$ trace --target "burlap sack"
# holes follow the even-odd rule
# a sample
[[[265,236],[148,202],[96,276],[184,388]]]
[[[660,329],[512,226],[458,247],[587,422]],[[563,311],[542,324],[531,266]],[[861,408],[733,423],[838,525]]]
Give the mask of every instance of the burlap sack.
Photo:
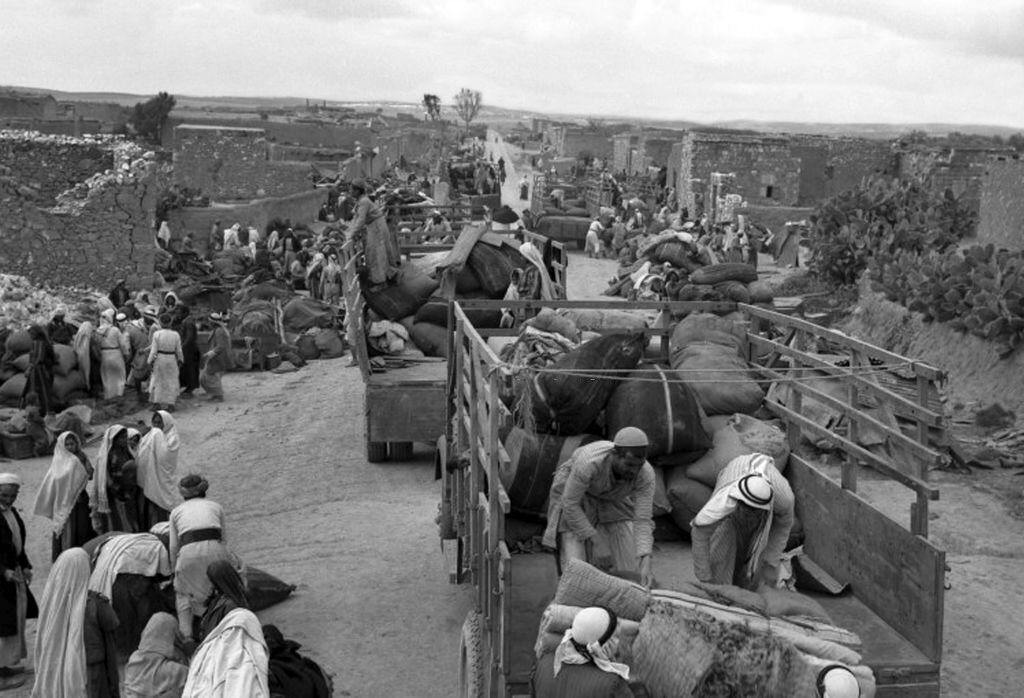
[[[646,588],[640,585],[605,573],[581,560],[573,559],[565,565],[553,603],[581,607],[600,605],[610,609],[622,619],[638,621],[642,619],[650,600],[650,593]]]

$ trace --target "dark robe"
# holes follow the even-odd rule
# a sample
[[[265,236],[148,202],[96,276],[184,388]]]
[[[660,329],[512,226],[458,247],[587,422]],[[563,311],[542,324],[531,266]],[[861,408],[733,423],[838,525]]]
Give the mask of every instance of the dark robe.
[[[86,652],[87,672],[87,698],[115,698],[119,697],[117,659],[113,640],[114,632],[119,626],[118,618],[107,599],[97,592],[89,591],[86,604],[83,635]]]
[[[16,509],[12,508],[12,512],[18,524],[22,542],[22,550],[20,554],[16,551],[12,533],[4,517],[0,515],[0,636],[7,637],[18,635],[17,605],[17,583],[5,580],[3,574],[6,570],[18,568],[32,569],[24,549],[27,547],[26,530],[22,518]],[[27,599],[27,609],[26,618],[38,618],[38,607],[30,588],[26,587]]]
[[[179,382],[181,387],[188,391],[192,391],[199,387],[199,378],[201,355],[198,346],[197,328],[191,317],[185,316],[176,328],[181,338],[181,344],[184,361],[179,372]]]
[[[293,641],[285,639],[279,630],[273,625],[264,625],[263,629],[269,655],[268,670],[268,684],[272,695],[280,694],[289,698],[330,698],[331,690],[323,671],[314,661],[301,655],[298,651],[301,645]]]
[[[56,344],[72,345],[74,337],[77,332],[77,326],[66,322],[62,319],[53,319],[47,326],[47,333],[51,341]]]
[[[593,664],[562,664],[558,676],[554,676],[554,653],[547,653],[538,661],[533,678],[533,695],[537,698],[633,698],[634,694],[627,681],[618,675],[604,671]]]
[[[54,400],[52,395],[53,373],[53,367],[55,363],[55,357],[52,345],[44,336],[33,337],[32,347],[30,351],[30,361],[26,376],[26,381],[23,393],[23,407],[25,397],[33,392],[37,397],[41,417],[53,412]]]

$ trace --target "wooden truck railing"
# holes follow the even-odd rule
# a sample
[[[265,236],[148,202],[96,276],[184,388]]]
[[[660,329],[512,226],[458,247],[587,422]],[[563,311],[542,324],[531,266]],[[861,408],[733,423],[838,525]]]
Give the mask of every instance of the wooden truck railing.
[[[939,496],[921,463],[939,463],[939,455],[929,444],[929,438],[946,427],[941,415],[931,404],[931,391],[945,378],[939,370],[810,323],[753,306],[716,303],[583,301],[531,302],[459,301],[453,304],[450,389],[453,400],[447,439],[438,440],[442,479],[442,538],[451,582],[471,582],[476,590],[475,608],[466,625],[474,624],[482,652],[482,675],[470,677],[471,668],[463,666],[462,684],[478,687],[482,696],[523,696],[527,677],[512,672],[513,654],[533,649],[509,646],[514,610],[509,607],[516,584],[530,584],[530,579],[515,579],[505,531],[510,502],[499,475],[512,464],[502,442],[512,425],[512,416],[500,399],[507,367],[488,346],[485,337],[516,334],[514,330],[478,330],[469,322],[464,309],[488,304],[536,310],[542,307],[638,309],[660,312],[662,318],[697,310],[739,309],[748,318],[747,349],[751,367],[767,381],[782,382],[794,390],[789,406],[765,402],[769,410],[783,421],[794,443],[801,429],[830,438],[844,456],[841,481],[836,483],[805,457],[792,453],[786,473],[796,494],[797,514],[805,530],[804,548],[809,557],[835,578],[848,584],[854,594],[822,600],[836,624],[856,631],[864,640],[865,660],[875,671],[879,696],[938,696],[942,643],[945,555],[927,540],[927,505]],[[915,493],[908,530],[856,494],[857,472],[862,464]],[[912,417],[927,426],[908,438],[899,428],[859,411],[857,397],[863,391],[889,403],[898,414]],[[868,426],[884,434],[889,443],[919,457],[912,471],[856,444],[857,430]],[[845,437],[823,430],[800,413],[800,400],[812,398],[843,414],[851,424]],[[916,399],[879,384],[874,371],[864,368],[873,359],[912,375],[918,387]],[[822,371],[842,382],[853,399],[846,404],[802,381],[810,370]],[[825,342],[850,356],[848,368],[838,367],[804,350],[813,342]],[[667,358],[670,323],[662,322],[646,331],[661,338],[663,356]]]

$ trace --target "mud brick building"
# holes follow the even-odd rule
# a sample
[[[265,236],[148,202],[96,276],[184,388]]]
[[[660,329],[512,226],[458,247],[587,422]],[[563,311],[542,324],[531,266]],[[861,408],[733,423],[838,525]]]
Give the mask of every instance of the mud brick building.
[[[992,244],[999,248],[1005,248],[1013,250],[1024,250],[1024,161],[1015,155],[998,157],[988,162],[979,187],[979,213],[977,233],[977,242],[984,245]]]

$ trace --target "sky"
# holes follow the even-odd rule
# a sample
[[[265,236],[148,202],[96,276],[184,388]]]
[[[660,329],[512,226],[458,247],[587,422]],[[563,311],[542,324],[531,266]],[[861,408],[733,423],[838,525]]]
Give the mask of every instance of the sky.
[[[481,91],[485,104],[550,113],[608,115],[707,122],[729,120],[984,124],[1024,128],[1024,0],[635,0],[91,0],[0,0],[0,83],[68,91],[187,94],[194,96],[270,96],[352,101],[419,101],[424,93],[438,94],[447,105],[462,86]]]

